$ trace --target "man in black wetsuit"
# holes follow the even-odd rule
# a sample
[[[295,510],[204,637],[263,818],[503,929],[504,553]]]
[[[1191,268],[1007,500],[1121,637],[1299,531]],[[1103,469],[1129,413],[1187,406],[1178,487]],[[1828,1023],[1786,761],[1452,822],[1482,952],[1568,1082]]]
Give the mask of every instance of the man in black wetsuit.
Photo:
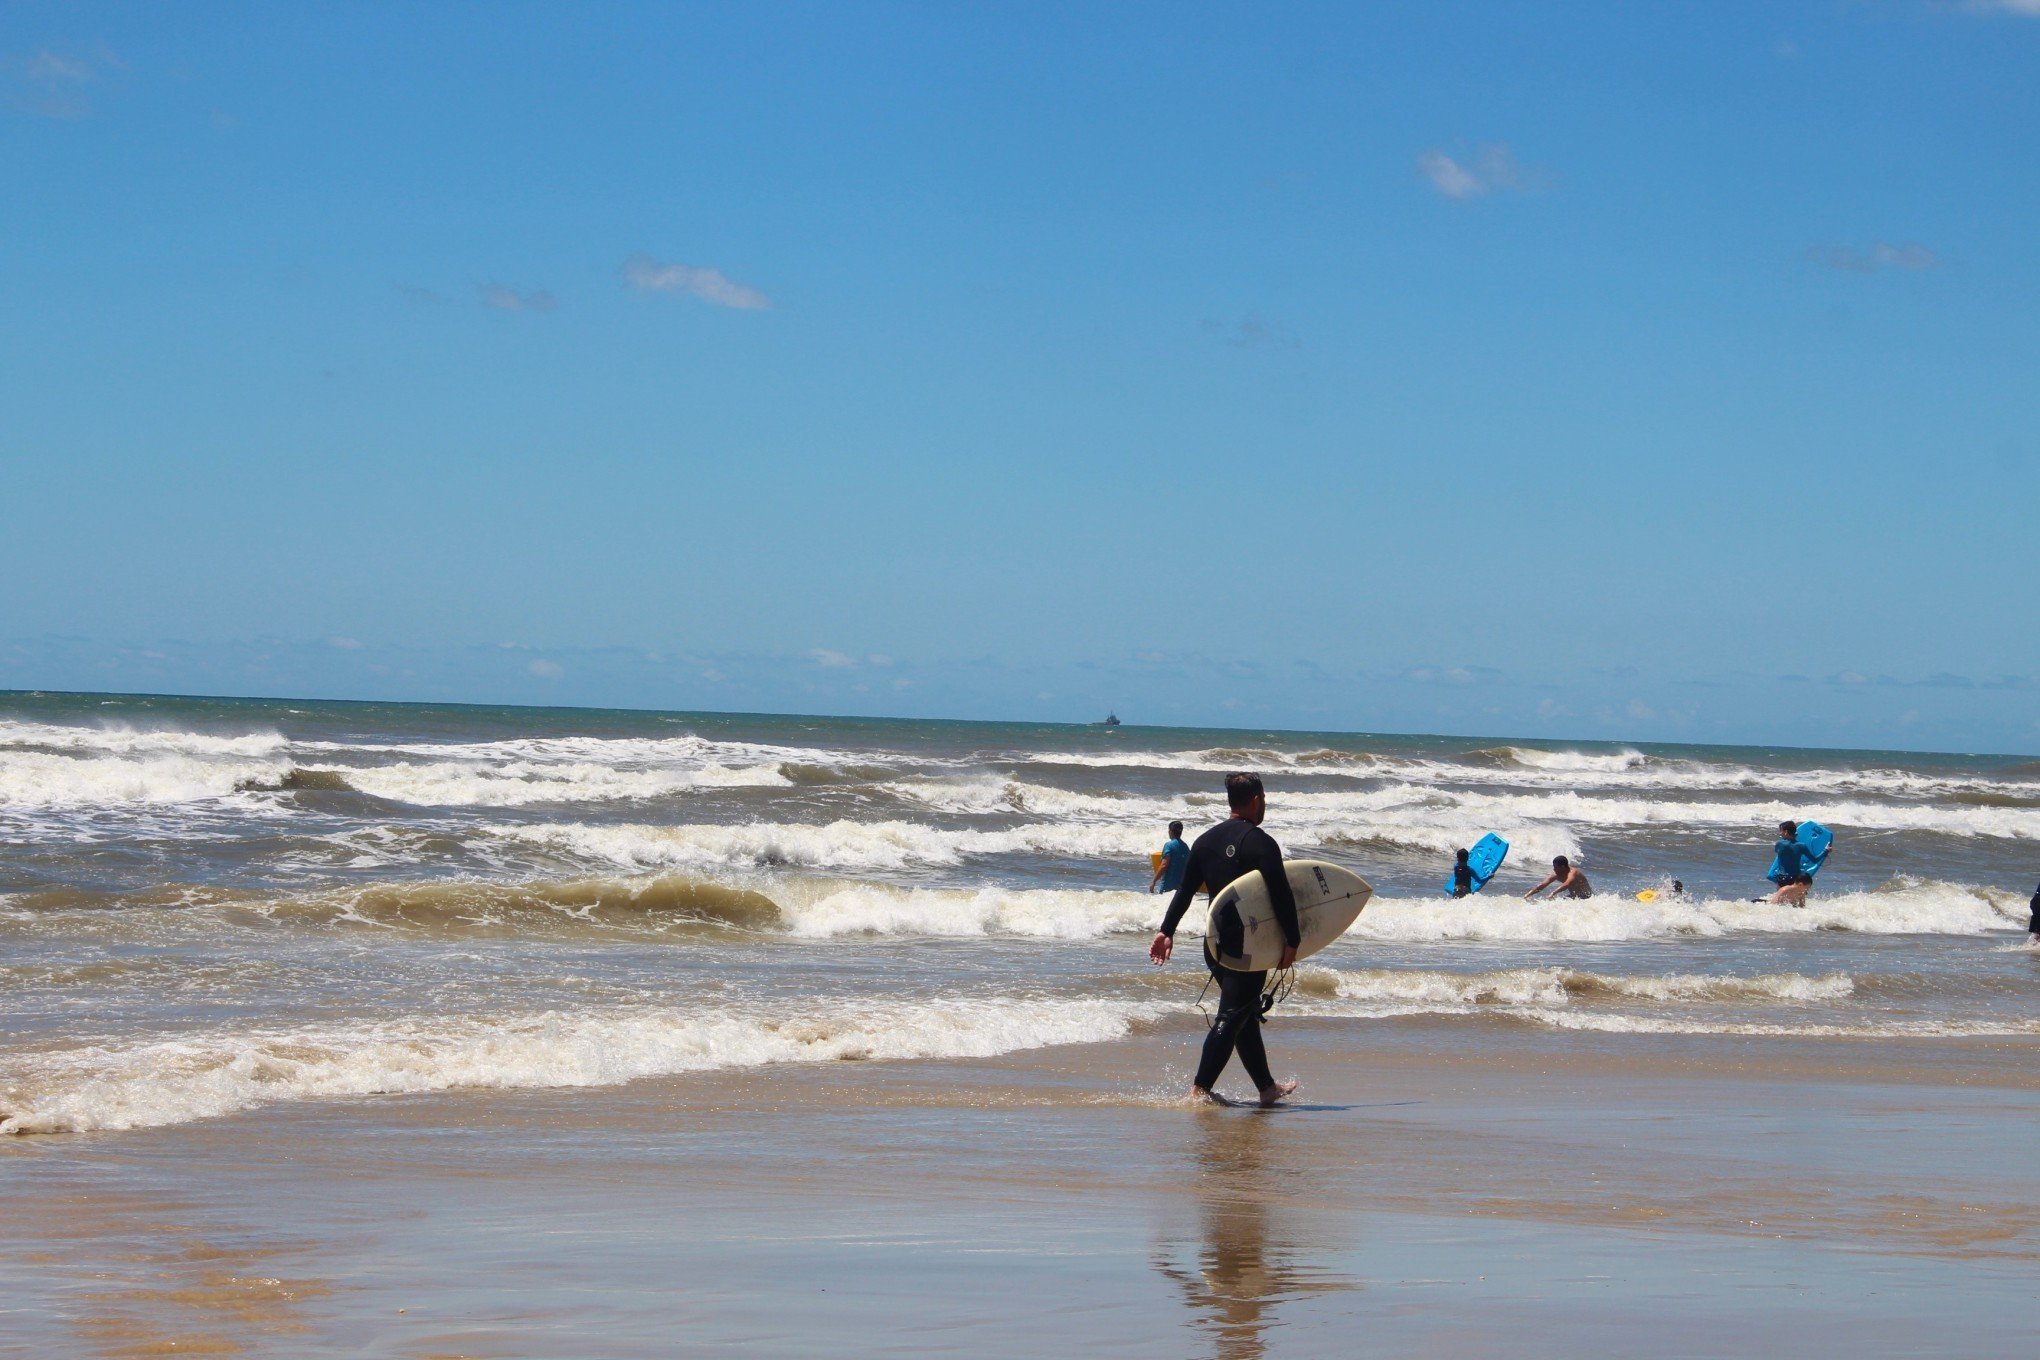
[[[1249,871],[1260,870],[1268,887],[1271,905],[1286,942],[1278,967],[1291,967],[1300,938],[1295,904],[1277,843],[1259,827],[1267,808],[1262,781],[1253,774],[1232,774],[1225,779],[1231,817],[1202,834],[1191,847],[1188,865],[1149,951],[1152,962],[1159,967],[1170,959],[1175,931],[1201,883],[1213,895]],[[1261,998],[1267,971],[1243,972],[1221,967],[1208,947],[1205,962],[1219,985],[1218,1010],[1205,1042],[1192,1089],[1193,1098],[1212,1099],[1216,1080],[1236,1049],[1244,1067],[1257,1088],[1262,1106],[1277,1104],[1295,1090],[1296,1082],[1277,1083],[1270,1072],[1260,1034]]]

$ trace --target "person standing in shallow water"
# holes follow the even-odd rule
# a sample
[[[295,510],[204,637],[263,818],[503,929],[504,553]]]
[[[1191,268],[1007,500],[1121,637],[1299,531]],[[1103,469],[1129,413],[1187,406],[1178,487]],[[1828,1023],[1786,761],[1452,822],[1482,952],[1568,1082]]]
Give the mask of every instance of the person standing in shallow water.
[[[1160,851],[1161,860],[1150,883],[1150,893],[1156,892],[1173,893],[1181,886],[1191,850],[1182,840],[1183,822],[1173,820],[1168,827],[1169,838]]]
[[[1456,860],[1453,872],[1453,882],[1452,895],[1456,898],[1463,898],[1471,895],[1473,891],[1473,872],[1470,865],[1470,852],[1466,849],[1459,849],[1456,853]]]
[[[2036,891],[2029,903],[2029,936],[2040,942],[2040,887]]]
[[[1301,940],[1294,897],[1286,875],[1279,845],[1260,827],[1266,812],[1266,795],[1259,776],[1241,773],[1228,776],[1225,784],[1231,816],[1201,835],[1191,847],[1186,870],[1150,948],[1150,960],[1159,968],[1171,959],[1174,933],[1200,885],[1214,896],[1246,873],[1259,870],[1268,888],[1271,906],[1286,943],[1277,967],[1292,967]],[[1270,1071],[1260,1033],[1261,997],[1268,972],[1244,972],[1221,967],[1208,940],[1204,960],[1219,988],[1218,1010],[1206,1038],[1192,1088],[1193,1098],[1212,1100],[1216,1081],[1236,1050],[1265,1107],[1275,1105],[1295,1091],[1296,1082],[1277,1082]]]
[[[1767,900],[1769,904],[1803,906],[1813,882],[1812,871],[1813,857],[1811,851],[1797,840],[1798,823],[1788,820],[1778,825],[1779,839],[1773,847],[1778,867],[1771,879],[1777,886],[1777,890]]]

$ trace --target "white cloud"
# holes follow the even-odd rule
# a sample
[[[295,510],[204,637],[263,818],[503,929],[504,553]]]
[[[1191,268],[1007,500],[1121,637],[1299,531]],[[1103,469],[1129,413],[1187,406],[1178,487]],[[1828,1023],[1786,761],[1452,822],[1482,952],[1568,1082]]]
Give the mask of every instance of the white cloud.
[[[557,309],[557,300],[551,293],[541,290],[528,293],[520,293],[496,281],[478,286],[482,302],[492,308],[508,311],[528,311],[548,313]]]
[[[715,305],[742,310],[759,310],[772,308],[772,301],[761,291],[733,281],[718,270],[679,263],[661,264],[648,255],[641,254],[630,257],[622,268],[627,286],[640,291],[685,293]]]
[[[859,664],[855,658],[842,652],[826,648],[814,648],[807,655],[819,666],[827,668],[851,668]]]
[[[1815,246],[1807,251],[1807,260],[1841,271],[1868,274],[1888,268],[1916,271],[1935,268],[1940,260],[1930,249],[1912,240],[1899,245],[1879,240],[1865,252],[1842,246]]]
[[[1638,721],[1651,721],[1656,719],[1658,715],[1655,711],[1638,698],[1632,698],[1626,706],[1626,713],[1629,718]]]
[[[1495,143],[1482,145],[1475,154],[1462,160],[1434,147],[1418,155],[1418,171],[1436,191],[1449,198],[1463,200],[1505,191],[1521,193],[1530,187],[1529,178],[1505,145]]]
[[[99,74],[86,59],[58,53],[43,49],[17,69],[18,74],[12,83],[19,87],[10,97],[10,102],[29,112],[50,118],[69,119],[85,117],[93,111],[85,90],[99,79]],[[108,64],[118,67],[120,63],[107,53]]]
[[[360,650],[364,645],[358,640],[350,637],[334,635],[327,639],[327,644],[335,649],[350,650]]]
[[[526,669],[533,676],[543,680],[556,681],[564,677],[565,671],[564,667],[558,663],[547,659],[535,659],[529,663]]]
[[[65,82],[84,83],[94,79],[94,72],[85,61],[44,50],[28,63],[25,73],[30,80],[50,84]]]

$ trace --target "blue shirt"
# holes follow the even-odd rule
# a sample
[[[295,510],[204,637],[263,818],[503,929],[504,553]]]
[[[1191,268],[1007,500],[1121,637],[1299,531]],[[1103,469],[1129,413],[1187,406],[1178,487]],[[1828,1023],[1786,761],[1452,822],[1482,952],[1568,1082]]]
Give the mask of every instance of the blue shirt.
[[[1778,875],[1773,875],[1773,881],[1782,884],[1792,882],[1799,876],[1809,872],[1808,866],[1814,858],[1809,848],[1795,840],[1781,839],[1775,843],[1774,850],[1778,865]]]
[[[1181,886],[1190,855],[1189,847],[1179,839],[1171,839],[1162,847],[1163,871],[1160,887],[1161,892],[1172,893]]]

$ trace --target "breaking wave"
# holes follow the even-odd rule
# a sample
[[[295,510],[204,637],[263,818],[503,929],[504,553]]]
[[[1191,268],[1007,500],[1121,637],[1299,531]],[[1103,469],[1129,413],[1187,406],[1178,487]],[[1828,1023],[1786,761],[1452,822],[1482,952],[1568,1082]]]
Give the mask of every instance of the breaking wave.
[[[112,1048],[96,1046],[35,1054],[18,1063],[0,1097],[0,1134],[129,1129],[181,1123],[279,1103],[468,1089],[600,1086],[681,1073],[798,1062],[986,1057],[1017,1050],[1112,1039],[1162,1009],[1153,1003],[1011,997],[953,998],[923,1003],[844,998],[803,1005],[726,1005],[703,1011],[632,1007],[449,1019],[423,1016],[212,1033]]]
[[[1811,977],[1795,973],[1748,976],[1702,975],[1611,976],[1559,967],[1528,967],[1471,974],[1429,970],[1340,970],[1306,965],[1300,972],[1297,991],[1305,997],[1329,997],[1401,1007],[1565,1006],[1580,1002],[1617,1000],[1744,1003],[1815,1002],[1846,999],[1855,993],[1854,979],[1839,973]]]
[[[1983,935],[2023,923],[2023,901],[1987,889],[1898,878],[1877,891],[1815,896],[1803,907],[1707,899],[1661,899],[1647,904],[1613,894],[1577,902],[1482,897],[1468,900],[1376,898],[1350,932],[1356,937],[1400,941],[1608,942],[1685,936],[1716,937],[1739,933],[1796,934],[1817,931],[1847,931],[1868,934]]]

